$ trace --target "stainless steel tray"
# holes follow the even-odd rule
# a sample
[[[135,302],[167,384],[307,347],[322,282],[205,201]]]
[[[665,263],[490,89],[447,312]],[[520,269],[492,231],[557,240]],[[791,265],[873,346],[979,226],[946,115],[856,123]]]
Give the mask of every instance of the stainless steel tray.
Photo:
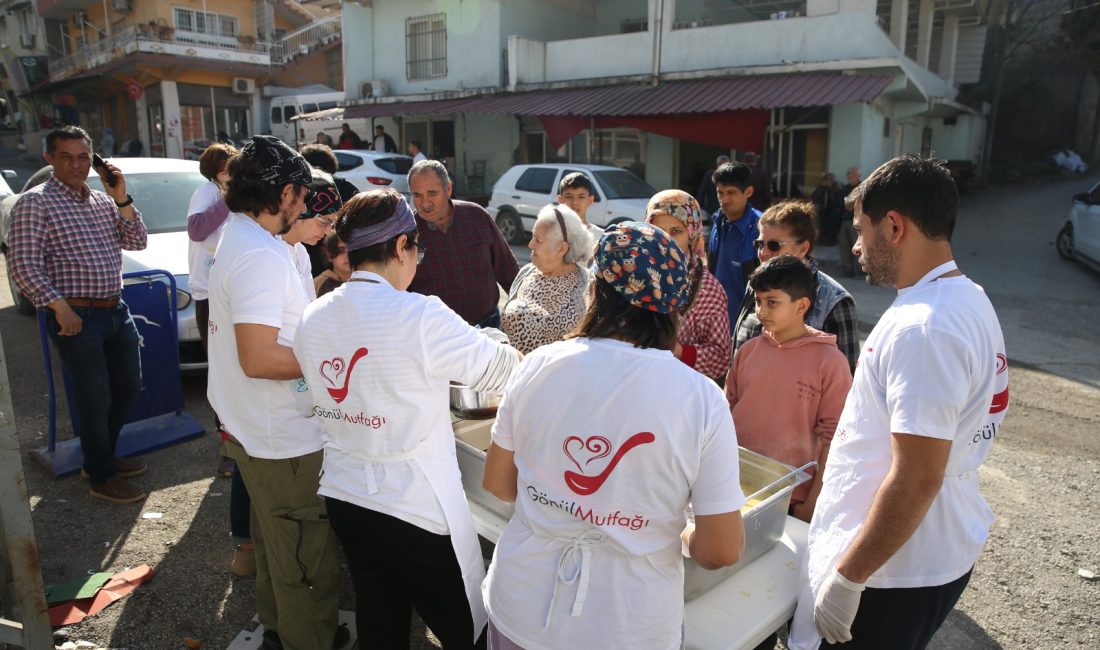
[[[811,463],[798,469],[744,448],[740,446],[740,479],[743,490],[751,504],[742,510],[745,533],[745,548],[739,561],[733,565],[712,571],[704,569],[690,558],[684,558],[684,600],[692,600],[718,584],[771,549],[783,535],[791,495],[795,487],[812,477],[804,470],[816,463]]]
[[[454,423],[456,442],[456,453],[464,490],[469,500],[503,517],[506,521],[510,519],[514,511],[514,504],[504,502],[482,488],[486,452],[491,443],[491,428],[494,420],[488,420],[462,420]]]
[[[685,571],[684,584],[685,600],[691,600],[718,584],[772,548],[783,535],[791,494],[796,486],[811,478],[802,468],[796,469],[741,447],[740,452],[740,477],[743,491],[754,504],[742,510],[746,538],[744,552],[738,563],[715,571],[705,570],[689,558],[684,558]],[[491,441],[492,420],[459,420],[454,423],[456,442],[456,453],[464,490],[469,500],[509,521],[514,511],[514,505],[500,500],[483,489],[482,482],[486,453]]]

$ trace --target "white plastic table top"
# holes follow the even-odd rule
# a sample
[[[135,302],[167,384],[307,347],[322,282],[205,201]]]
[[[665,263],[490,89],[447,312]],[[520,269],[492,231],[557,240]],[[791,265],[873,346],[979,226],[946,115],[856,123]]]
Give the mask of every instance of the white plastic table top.
[[[686,647],[691,650],[728,650],[751,649],[784,624],[793,614],[797,598],[799,568],[806,544],[808,524],[788,516],[783,536],[774,548],[707,592],[686,604]],[[470,501],[470,506],[478,533],[494,544],[508,523],[504,518]]]

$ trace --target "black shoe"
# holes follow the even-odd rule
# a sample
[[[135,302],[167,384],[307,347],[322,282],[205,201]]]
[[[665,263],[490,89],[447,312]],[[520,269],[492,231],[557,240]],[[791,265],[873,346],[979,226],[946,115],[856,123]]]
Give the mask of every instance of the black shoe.
[[[283,646],[277,632],[265,629],[263,636],[263,648],[269,650],[282,650]],[[339,650],[349,643],[351,637],[350,632],[343,624],[336,628],[332,649]]]

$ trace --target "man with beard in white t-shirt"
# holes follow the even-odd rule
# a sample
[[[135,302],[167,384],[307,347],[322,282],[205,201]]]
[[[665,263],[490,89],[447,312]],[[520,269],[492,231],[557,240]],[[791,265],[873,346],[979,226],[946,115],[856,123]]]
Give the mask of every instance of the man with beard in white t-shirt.
[[[252,500],[252,537],[257,568],[256,597],[259,622],[264,625],[264,647],[310,650],[344,646],[351,633],[337,626],[340,575],[334,536],[324,514],[324,505],[317,493],[324,444],[318,419],[312,417],[312,400],[292,348],[295,332],[309,298],[290,256],[290,248],[275,236],[286,232],[305,210],[305,197],[313,172],[303,157],[272,136],[257,136],[227,163],[230,177],[225,195],[226,204],[233,213],[225,225],[209,275],[209,363],[208,396],[228,435],[223,452],[236,461]]]
[[[803,585],[790,635],[790,648],[815,650],[824,640],[829,647],[911,649],[925,648],[964,590],[994,517],[979,490],[977,471],[986,458],[1008,407],[1008,378],[1003,336],[994,310],[983,290],[957,270],[950,243],[958,201],[955,185],[943,162],[903,155],[882,165],[846,199],[859,235],[853,248],[870,284],[897,287],[898,296],[871,333],[862,349],[851,389],[837,427],[809,533]]]

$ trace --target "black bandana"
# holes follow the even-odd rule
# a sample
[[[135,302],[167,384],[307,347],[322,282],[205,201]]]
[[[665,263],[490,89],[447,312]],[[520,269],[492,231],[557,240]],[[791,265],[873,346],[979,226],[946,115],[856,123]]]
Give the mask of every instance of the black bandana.
[[[263,168],[259,179],[269,184],[280,187],[287,184],[308,185],[312,178],[311,168],[304,158],[290,147],[273,136],[257,135],[241,149],[241,155],[258,159]]]

